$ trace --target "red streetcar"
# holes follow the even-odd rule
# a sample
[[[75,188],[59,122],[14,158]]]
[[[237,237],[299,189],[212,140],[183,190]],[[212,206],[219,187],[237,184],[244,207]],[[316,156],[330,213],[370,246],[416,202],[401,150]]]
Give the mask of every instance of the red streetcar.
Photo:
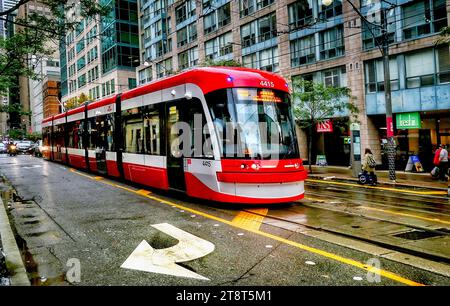
[[[101,100],[93,102],[43,120],[43,135],[45,148],[44,158],[94,172],[124,179],[144,185],[165,190],[172,189],[180,190],[193,197],[231,203],[278,203],[294,201],[304,197],[304,181],[307,175],[299,155],[288,85],[284,79],[272,73],[242,68],[217,68],[199,68],[159,80]]]

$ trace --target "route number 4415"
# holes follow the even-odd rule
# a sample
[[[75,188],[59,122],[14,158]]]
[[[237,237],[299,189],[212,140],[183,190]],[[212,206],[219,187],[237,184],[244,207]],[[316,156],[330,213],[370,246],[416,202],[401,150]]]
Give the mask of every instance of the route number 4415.
[[[273,87],[275,86],[273,82],[271,81],[260,81],[260,85],[266,87]]]

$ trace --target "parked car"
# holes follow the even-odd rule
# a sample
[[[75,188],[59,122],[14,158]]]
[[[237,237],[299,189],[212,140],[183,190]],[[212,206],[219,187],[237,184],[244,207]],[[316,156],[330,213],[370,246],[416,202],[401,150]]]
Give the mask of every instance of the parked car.
[[[37,157],[42,157],[43,146],[43,142],[42,140],[38,140],[37,142],[32,145],[29,151],[30,154]]]
[[[7,153],[7,145],[4,145],[6,144],[0,142],[0,153]]]
[[[30,149],[33,143],[31,141],[23,140],[22,141],[18,141],[16,144],[18,152],[27,153]]]

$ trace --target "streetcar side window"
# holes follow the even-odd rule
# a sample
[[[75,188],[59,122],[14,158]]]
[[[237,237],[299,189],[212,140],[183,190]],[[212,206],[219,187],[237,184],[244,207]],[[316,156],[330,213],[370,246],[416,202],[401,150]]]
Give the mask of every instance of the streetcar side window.
[[[156,155],[161,155],[161,138],[162,122],[161,118],[162,112],[162,104],[152,104],[144,107],[143,112],[144,128],[145,148],[145,154]]]
[[[210,133],[207,125],[206,124],[206,118],[200,99],[193,99],[189,101],[185,101],[186,105],[186,122],[190,125],[191,135],[192,157],[203,158],[213,158],[213,151],[210,137]]]
[[[50,146],[50,135],[51,137],[50,129],[52,128],[48,127],[44,127],[43,130],[43,145],[46,146]]]
[[[65,145],[64,128],[64,124],[61,124],[54,127],[53,140],[54,147],[55,146],[64,147]]]
[[[114,133],[114,114],[110,114],[89,118],[88,121],[88,130],[89,142],[88,149],[99,149],[107,151],[114,151],[115,149],[114,141],[113,137]]]
[[[139,107],[126,110],[122,112],[123,129],[124,145],[124,152],[126,153],[145,154],[144,141],[144,133],[143,116],[142,107]]]
[[[80,120],[78,120],[73,122],[69,122],[66,126],[68,133],[68,147],[71,148],[83,149],[83,122]]]

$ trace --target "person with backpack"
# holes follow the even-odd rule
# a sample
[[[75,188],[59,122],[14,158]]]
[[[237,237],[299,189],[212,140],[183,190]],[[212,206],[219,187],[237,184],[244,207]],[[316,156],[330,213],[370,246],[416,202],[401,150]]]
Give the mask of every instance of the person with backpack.
[[[365,149],[365,154],[363,160],[362,169],[365,174],[369,173],[370,175],[373,179],[373,181],[376,181],[376,177],[375,172],[376,162],[374,157],[370,149],[368,148]]]

